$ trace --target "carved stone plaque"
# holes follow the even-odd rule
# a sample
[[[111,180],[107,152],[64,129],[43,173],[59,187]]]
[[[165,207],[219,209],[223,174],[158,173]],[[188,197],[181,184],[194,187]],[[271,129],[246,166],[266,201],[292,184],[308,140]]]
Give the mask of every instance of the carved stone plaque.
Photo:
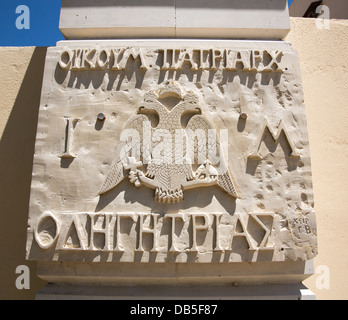
[[[37,260],[56,261],[194,263],[217,263],[304,260],[312,259],[317,253],[316,229],[307,128],[298,57],[289,44],[283,42],[179,41],[137,41],[63,42],[48,50],[40,110],[32,181],[27,248],[27,258]]]

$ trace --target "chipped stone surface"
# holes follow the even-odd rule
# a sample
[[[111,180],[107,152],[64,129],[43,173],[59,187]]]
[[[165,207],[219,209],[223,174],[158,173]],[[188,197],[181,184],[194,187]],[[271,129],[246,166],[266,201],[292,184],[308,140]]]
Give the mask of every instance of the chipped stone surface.
[[[54,48],[48,49],[40,109],[33,172],[27,247],[27,258],[36,260],[57,261],[79,261],[184,263],[282,261],[312,259],[318,252],[307,128],[298,57],[288,43],[221,41],[163,41],[135,41],[61,42]],[[189,137],[189,128],[198,135],[184,149],[182,141]],[[185,160],[190,145],[195,156],[192,163],[178,160]],[[196,158],[204,148],[206,159],[200,161]],[[132,129],[132,138],[124,129]],[[182,139],[174,139],[180,133]]]

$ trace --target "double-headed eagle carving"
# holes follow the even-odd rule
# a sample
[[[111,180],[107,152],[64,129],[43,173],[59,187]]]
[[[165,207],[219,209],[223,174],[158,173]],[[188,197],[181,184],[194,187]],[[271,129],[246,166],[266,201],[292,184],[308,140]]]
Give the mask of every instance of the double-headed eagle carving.
[[[136,115],[128,120],[123,131],[130,133],[133,137],[124,139],[119,143],[116,152],[116,157],[107,176],[99,194],[102,195],[115,187],[128,175],[129,180],[137,187],[144,185],[155,190],[155,200],[161,203],[176,203],[182,201],[184,197],[184,190],[201,187],[205,187],[217,185],[233,197],[237,197],[232,177],[225,162],[220,145],[220,139],[210,121],[203,115],[199,102],[198,95],[191,91],[184,94],[178,84],[169,80],[164,87],[157,91],[152,91],[145,94],[143,103],[139,107]],[[167,99],[172,99],[171,108],[163,102]],[[154,125],[149,121],[155,118],[159,121]],[[183,118],[187,124],[185,128],[183,125]]]

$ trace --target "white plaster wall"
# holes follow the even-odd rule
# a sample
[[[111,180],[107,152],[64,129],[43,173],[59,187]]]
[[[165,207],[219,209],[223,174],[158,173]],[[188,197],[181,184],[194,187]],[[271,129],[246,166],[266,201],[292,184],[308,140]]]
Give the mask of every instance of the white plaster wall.
[[[317,295],[317,299],[348,299],[348,280],[347,276],[348,254],[347,248],[348,240],[347,233],[348,225],[347,206],[346,201],[348,197],[348,162],[347,158],[348,144],[348,92],[347,88],[348,78],[348,20],[330,20],[330,29],[317,29],[316,19],[291,18],[291,31],[286,40],[292,42],[294,48],[299,51],[302,72],[311,155],[315,206],[317,220],[318,242],[319,255],[314,259],[315,270],[319,273],[306,280],[305,284]],[[330,270],[329,289],[320,289],[321,285],[325,282],[323,270]]]

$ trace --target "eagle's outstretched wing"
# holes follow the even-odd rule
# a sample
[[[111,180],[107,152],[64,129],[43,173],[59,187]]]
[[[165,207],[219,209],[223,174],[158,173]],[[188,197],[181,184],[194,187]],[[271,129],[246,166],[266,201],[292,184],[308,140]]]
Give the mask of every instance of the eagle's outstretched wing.
[[[125,176],[122,159],[120,157],[120,153],[121,149],[127,144],[124,142],[120,142],[117,147],[115,160],[112,164],[111,168],[108,173],[103,185],[100,191],[99,190],[99,195],[101,195],[107,192],[116,186],[123,180]]]
[[[203,161],[208,160],[212,163],[217,170],[218,174],[218,185],[232,196],[237,198],[238,196],[234,185],[232,176],[225,161],[224,156],[220,147],[220,138],[211,122],[203,115],[195,115],[190,120],[187,125],[186,129],[188,136],[192,135],[197,135],[198,141],[194,144],[193,138],[189,139],[193,144],[193,163],[202,164]],[[205,146],[203,144],[205,139]]]
[[[150,137],[143,136],[145,131],[143,129],[145,125],[150,125],[148,117],[144,115],[136,115],[129,120],[124,127],[123,132],[127,129],[133,129],[135,134],[130,140],[130,142],[121,140],[117,147],[115,157],[110,169],[107,175],[104,183],[99,193],[101,195],[107,192],[117,186],[127,175],[126,170],[124,170],[124,165],[127,164],[127,157],[131,157],[132,150],[138,150],[142,161],[144,159],[143,150],[147,148],[150,144]],[[132,136],[132,130],[129,135],[126,134],[127,137]]]

